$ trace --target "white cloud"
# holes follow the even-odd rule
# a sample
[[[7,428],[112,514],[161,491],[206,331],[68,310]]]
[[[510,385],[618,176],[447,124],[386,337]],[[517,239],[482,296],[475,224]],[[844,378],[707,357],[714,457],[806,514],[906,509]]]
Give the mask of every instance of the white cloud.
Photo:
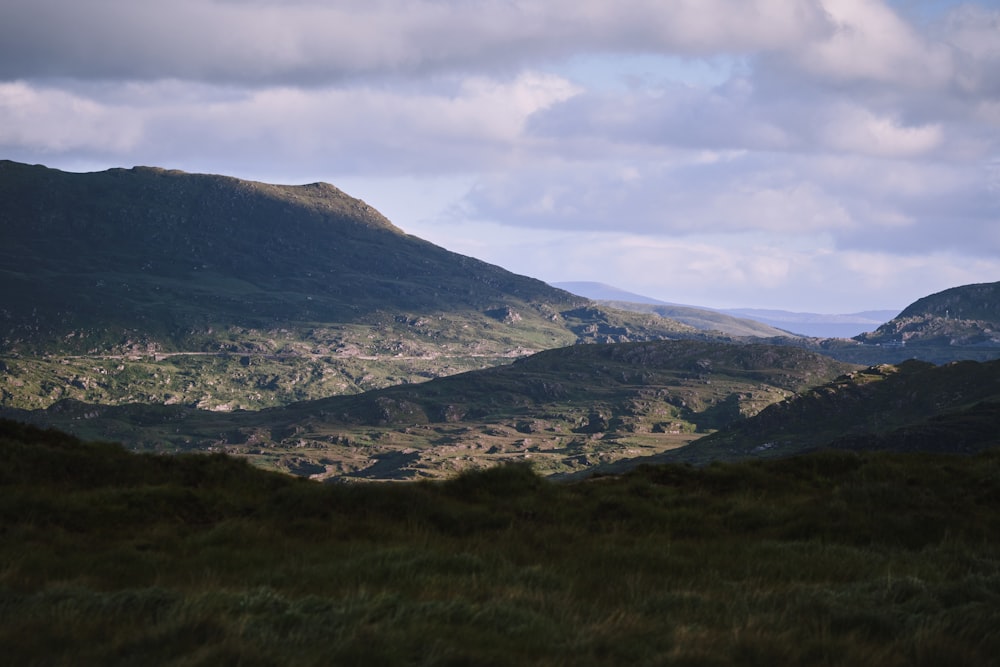
[[[99,102],[58,89],[40,89],[19,81],[10,83],[0,83],[0,147],[32,147],[43,153],[55,153],[82,150],[117,153],[127,151],[135,147],[142,133],[142,123],[134,118],[113,118]]]
[[[844,105],[841,110],[821,132],[822,141],[832,149],[863,155],[886,157],[914,157],[929,153],[940,147],[945,139],[944,127],[938,123],[915,126],[904,126],[896,119],[878,115],[867,109]]]
[[[839,82],[864,81],[919,87],[938,86],[946,81],[951,72],[950,54],[942,45],[932,43],[922,38],[915,29],[890,8],[881,2],[873,0],[821,0],[834,28],[827,38],[811,42],[795,54],[800,66],[813,73]]]
[[[1000,257],[968,258],[961,254],[931,249],[908,255],[869,249],[837,250],[828,238],[817,237],[810,243],[769,234],[716,234],[686,237],[632,235],[609,231],[580,232],[571,230],[517,229],[491,223],[465,221],[433,228],[442,236],[437,241],[449,240],[457,251],[486,259],[507,268],[553,282],[574,280],[608,282],[608,276],[614,276],[613,284],[626,290],[671,302],[712,307],[762,307],[814,312],[848,313],[867,309],[902,308],[923,296],[957,285],[993,281],[1000,272]]]
[[[466,197],[456,216],[499,221],[518,225],[559,229],[622,229],[636,233],[689,235],[716,232],[768,231],[797,235],[832,231],[858,226],[850,211],[835,196],[801,174],[785,168],[772,159],[748,155],[709,159],[701,152],[691,152],[668,161],[621,164],[614,163],[564,164],[559,170],[530,170],[484,176]]]
[[[0,85],[0,148],[46,152],[85,148],[135,158],[162,160],[186,156],[228,156],[234,158],[302,160],[323,171],[342,171],[345,162],[363,170],[459,170],[501,159],[518,140],[528,116],[577,93],[577,88],[560,77],[527,71],[508,81],[477,77],[448,83],[438,90],[408,89],[362,86],[351,88],[305,89],[296,88],[230,89],[214,95],[170,81],[109,87],[105,84],[74,93],[20,82]]]

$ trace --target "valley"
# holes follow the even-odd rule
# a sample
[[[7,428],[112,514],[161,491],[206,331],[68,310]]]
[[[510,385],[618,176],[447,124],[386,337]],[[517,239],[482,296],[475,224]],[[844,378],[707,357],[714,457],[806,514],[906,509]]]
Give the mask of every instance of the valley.
[[[0,162],[0,267],[6,297],[0,322],[0,415],[89,437],[120,441],[133,450],[169,453],[200,451],[239,455],[262,467],[327,481],[442,479],[467,470],[525,461],[545,475],[568,476],[665,459],[698,461],[745,457],[763,445],[739,429],[802,397],[865,375],[865,368],[918,358],[938,365],[966,359],[984,364],[1000,356],[996,286],[967,286],[922,299],[879,328],[851,339],[805,337],[734,314],[657,302],[603,286],[605,301],[592,300],[448,251],[404,233],[368,205],[327,184],[282,186],[144,167],[79,175],[5,161]],[[769,456],[836,441],[839,432],[883,438],[844,413],[828,428],[792,447],[767,447]],[[928,416],[901,412],[897,427]],[[719,446],[721,437],[750,444]]]
[[[968,285],[924,298],[875,330],[852,338],[813,338],[704,308],[587,299],[404,235],[367,205],[328,185],[280,186],[146,168],[78,175],[0,161],[0,276],[4,289],[0,329],[0,636],[7,658],[19,664],[538,664],[744,664],[987,665],[997,651],[1000,405],[1000,284]]]
[[[4,412],[8,415],[53,426],[89,437],[121,440],[136,449],[152,451],[221,451],[246,457],[260,465],[325,479],[397,479],[447,476],[466,469],[528,459],[538,471],[553,474],[585,470],[597,464],[658,453],[683,445],[818,383],[828,381],[857,367],[797,348],[748,343],[741,345],[690,340],[572,346],[541,352],[506,365],[346,396],[336,396],[257,411],[213,412],[175,405],[137,405],[103,406],[69,400],[56,403],[45,412]]]

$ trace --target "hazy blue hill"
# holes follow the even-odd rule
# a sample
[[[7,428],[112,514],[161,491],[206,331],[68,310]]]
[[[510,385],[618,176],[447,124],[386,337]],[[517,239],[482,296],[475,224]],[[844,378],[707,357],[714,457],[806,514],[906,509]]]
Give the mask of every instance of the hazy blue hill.
[[[872,332],[860,335],[855,338],[865,344],[888,345],[899,345],[990,347],[1000,347],[1000,282],[960,286],[921,298],[902,311],[899,315]]]
[[[790,336],[789,332],[774,327],[751,318],[737,317],[715,310],[669,303],[625,291],[612,286],[595,282],[579,281],[577,282],[558,282],[551,285],[578,295],[595,300],[607,306],[626,311],[650,313],[682,323],[702,331],[718,332],[726,335],[740,337],[758,337],[769,338]]]
[[[714,330],[737,336],[776,337],[801,336],[821,338],[848,338],[874,329],[896,315],[899,310],[876,310],[845,314],[806,313],[772,309],[746,308],[712,309],[672,303],[637,294],[598,282],[575,281],[571,282],[555,282],[550,284],[572,293],[620,308],[640,312],[654,312],[702,330]]]
[[[680,322],[706,332],[719,332],[733,337],[774,338],[791,338],[796,336],[789,332],[750,318],[736,317],[717,311],[687,306],[632,303],[616,301],[600,301],[605,305],[623,310],[629,310],[634,312],[653,313],[661,317]]]
[[[843,314],[829,314],[807,313],[768,309],[739,308],[723,310],[730,315],[751,319],[787,331],[800,335],[821,338],[850,338],[861,333],[870,331],[897,315],[898,310],[877,310]]]
[[[673,305],[663,301],[628,291],[603,283],[591,281],[567,281],[563,282],[551,282],[552,286],[586,298],[601,301],[615,301],[636,304]]]

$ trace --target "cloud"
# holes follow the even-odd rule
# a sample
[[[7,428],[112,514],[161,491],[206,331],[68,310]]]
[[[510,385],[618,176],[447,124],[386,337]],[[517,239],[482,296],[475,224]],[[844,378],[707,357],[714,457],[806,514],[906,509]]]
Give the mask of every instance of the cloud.
[[[32,147],[43,153],[58,153],[70,151],[88,150],[113,153],[126,152],[135,147],[141,134],[141,123],[130,117],[115,118],[108,114],[102,103],[58,89],[43,90],[22,82],[0,83],[0,147]]]
[[[695,296],[747,306],[810,289],[830,297],[874,286],[896,293],[937,280],[995,279],[1000,245],[1000,12],[983,2],[931,4],[906,0],[478,0],[177,0],[167,3],[144,0],[0,0],[0,157],[67,167],[145,164],[289,182],[364,182],[368,203],[397,202],[402,187],[414,207],[395,206],[399,225],[454,249],[549,279],[598,279],[665,297],[674,285]],[[448,183],[435,215],[415,201],[428,182]]]
[[[690,151],[669,162],[567,164],[558,169],[525,170],[482,177],[451,214],[451,218],[490,220],[518,227],[563,230],[627,230],[635,234],[689,237],[706,234],[765,234],[786,239],[823,239],[835,250],[923,253],[949,250],[977,256],[1000,255],[998,235],[983,233],[1000,219],[1000,196],[996,184],[996,170],[977,165],[845,155],[788,155],[746,152],[710,155]]]
[[[926,40],[908,23],[888,6],[871,0],[824,0],[823,4],[833,28],[826,38],[813,41],[797,50],[796,66],[815,76],[823,77],[837,83],[850,82],[870,82],[909,87],[939,87],[948,79],[952,70],[951,54],[944,45]]]
[[[557,175],[523,172],[486,177],[469,193],[456,215],[479,219],[512,221],[508,224],[557,229],[625,229],[653,234],[691,235],[711,230],[717,233],[763,231],[793,235],[812,234],[856,225],[849,212],[821,187],[748,154],[718,161],[702,159],[698,154],[670,164],[636,164],[616,168],[605,164],[557,169]],[[747,161],[756,164],[756,169],[747,167]]]
[[[148,0],[91,0],[85,3],[67,3],[60,0],[5,0],[4,21],[0,26],[0,78],[71,77],[122,79],[172,78],[215,82],[327,84],[358,76],[516,68],[531,60],[594,51],[666,51],[689,54],[755,50],[795,42],[827,28],[820,6],[813,0],[676,0],[668,4],[651,0],[625,0],[611,4],[598,0],[551,0],[541,3],[501,0],[471,3],[460,0],[270,1],[175,0],[167,4]]]
[[[921,297],[947,287],[984,281],[984,277],[1000,274],[999,256],[971,258],[957,252],[933,249],[905,254],[875,249],[838,250],[827,240],[783,237],[757,234],[707,234],[698,236],[640,235],[610,231],[547,230],[534,228],[512,229],[503,225],[464,222],[437,226],[438,240],[449,239],[455,251],[480,257],[491,251],[493,260],[510,269],[549,281],[598,280],[613,276],[616,287],[676,303],[723,308],[750,306],[817,312],[846,313],[869,309],[902,308]]]
[[[92,150],[133,159],[148,157],[157,162],[188,159],[269,160],[300,161],[319,171],[378,171],[387,175],[400,171],[456,171],[504,160],[532,113],[577,94],[577,87],[555,75],[527,71],[505,81],[478,77],[439,82],[438,89],[367,86],[315,89],[283,87],[220,89],[168,81],[109,86],[94,84],[65,89],[19,81],[0,85],[0,147],[10,151]]]
[[[823,146],[842,152],[883,157],[914,157],[930,153],[941,146],[945,140],[943,124],[935,123],[918,126],[905,126],[897,119],[887,116],[881,116],[868,109],[848,104],[841,104],[838,113],[834,114],[822,128],[819,137]]]

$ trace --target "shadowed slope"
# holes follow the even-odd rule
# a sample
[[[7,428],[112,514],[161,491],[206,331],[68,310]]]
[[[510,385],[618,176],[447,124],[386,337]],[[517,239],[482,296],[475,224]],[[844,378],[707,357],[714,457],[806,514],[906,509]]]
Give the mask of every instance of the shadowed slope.
[[[0,315],[0,370],[8,380],[0,386],[0,405],[41,409],[63,398],[110,404],[140,401],[221,409],[252,409],[322,396],[349,393],[494,365],[535,351],[574,343],[656,339],[696,333],[689,327],[653,316],[614,312],[533,279],[449,251],[402,232],[371,207],[328,184],[283,186],[145,167],[76,174],[0,160],[0,274],[5,296]]]
[[[695,442],[684,450],[667,454],[667,458],[702,463],[715,460],[786,456],[825,447],[865,450],[918,451],[970,453],[1000,445],[1000,361],[980,362],[967,361],[938,366],[914,360],[896,366],[884,365],[854,372],[766,408],[757,415]]]
[[[192,335],[218,325],[261,327],[292,323],[356,321],[377,311],[488,310],[510,300],[518,306],[543,301],[559,309],[586,302],[545,284],[451,252],[403,233],[371,207],[330,185],[278,186],[223,177],[140,167],[85,174],[76,174],[0,161],[0,230],[0,266],[13,299],[5,305],[4,338],[8,349],[30,350],[58,344],[80,350],[92,344],[118,345],[121,327],[152,337],[164,349],[187,346]],[[108,340],[100,337],[95,330],[107,331]]]

